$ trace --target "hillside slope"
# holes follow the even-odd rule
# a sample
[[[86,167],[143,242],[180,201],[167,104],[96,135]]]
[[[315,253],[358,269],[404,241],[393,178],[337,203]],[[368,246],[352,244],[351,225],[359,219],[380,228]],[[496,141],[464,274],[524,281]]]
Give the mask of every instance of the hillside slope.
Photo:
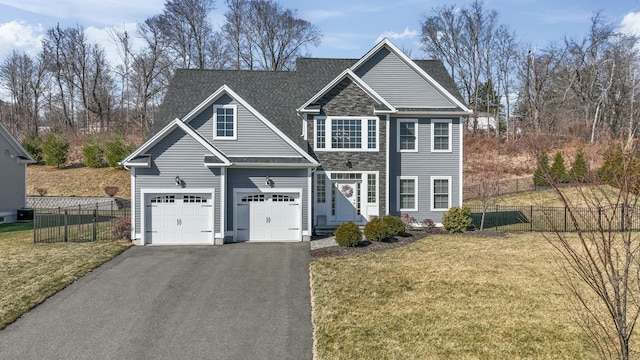
[[[130,172],[122,169],[104,168],[74,167],[59,169],[53,167],[41,165],[29,165],[27,169],[27,194],[31,196],[40,196],[38,188],[45,190],[47,196],[106,196],[104,189],[107,186],[114,186],[118,187],[117,197],[130,199]]]

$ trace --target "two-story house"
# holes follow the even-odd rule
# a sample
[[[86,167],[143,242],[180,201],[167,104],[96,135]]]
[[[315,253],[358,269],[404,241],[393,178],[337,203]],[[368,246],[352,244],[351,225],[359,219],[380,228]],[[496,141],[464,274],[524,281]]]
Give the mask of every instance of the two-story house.
[[[295,71],[285,72],[218,70],[178,70],[173,78],[157,118],[153,136],[121,163],[131,170],[132,238],[136,244],[217,244],[240,241],[308,241],[316,227],[331,227],[349,221],[362,225],[375,216],[409,214],[419,221],[428,218],[439,224],[447,209],[462,204],[462,152],[463,118],[470,113],[443,65],[439,61],[412,60],[385,38],[360,59],[334,59],[300,58]]]

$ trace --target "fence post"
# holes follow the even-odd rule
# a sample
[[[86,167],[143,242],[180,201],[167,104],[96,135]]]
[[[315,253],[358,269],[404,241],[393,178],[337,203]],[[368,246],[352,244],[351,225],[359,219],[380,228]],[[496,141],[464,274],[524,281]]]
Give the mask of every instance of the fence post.
[[[565,206],[564,209],[564,232],[567,232],[567,206]]]
[[[92,224],[93,222],[93,228],[92,237],[93,241],[96,241],[97,235],[97,211],[95,208],[93,211],[93,219]]]
[[[601,220],[602,210],[602,209],[599,205],[598,208],[598,230],[602,228]]]
[[[37,243],[37,209],[34,208],[34,219],[33,217],[34,225],[34,232],[33,236],[34,244]]]
[[[64,242],[68,242],[68,210],[64,210],[63,222],[64,226]]]
[[[625,217],[624,219],[625,213],[625,204],[623,203],[624,204],[620,204],[621,210],[621,231],[625,231]]]
[[[530,206],[530,231],[533,232],[533,221],[534,223],[533,216],[533,206],[534,205]]]

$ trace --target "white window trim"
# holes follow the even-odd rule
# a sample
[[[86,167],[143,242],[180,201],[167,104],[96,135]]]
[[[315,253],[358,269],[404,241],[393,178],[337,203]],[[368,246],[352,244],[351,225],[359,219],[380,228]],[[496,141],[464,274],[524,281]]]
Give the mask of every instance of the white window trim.
[[[314,117],[314,151],[335,152],[378,152],[380,147],[380,124],[381,122],[379,118],[374,116],[367,116],[363,117],[357,116],[322,116],[318,117]],[[361,122],[361,148],[355,149],[335,148],[337,149],[332,148],[331,134],[332,122],[333,119],[360,120]],[[317,148],[317,121],[322,119],[325,119],[325,148]],[[368,148],[368,120],[376,120],[376,148]]]
[[[418,211],[418,187],[419,189],[418,182],[418,176],[398,176],[397,179],[396,190],[397,196],[397,207],[398,211]],[[414,180],[414,208],[401,208],[401,185],[400,187],[401,180]]]
[[[431,211],[446,211],[450,209],[452,205],[452,176],[431,176],[430,180],[431,186],[429,193],[430,197]],[[436,184],[434,184],[435,180],[448,180],[448,208],[435,208],[435,193],[434,189]]]
[[[323,205],[327,203],[327,192],[330,187],[330,180],[325,172],[316,172],[314,175],[314,185],[313,189],[315,201],[316,204],[321,204]],[[318,191],[319,183],[318,181],[320,177],[324,178],[324,190],[325,194],[324,196],[325,198],[323,202],[319,202],[318,199],[318,195],[317,197]]]
[[[452,119],[431,119],[431,152],[452,152],[452,140],[453,139],[452,132]],[[449,139],[448,144],[448,149],[435,149],[435,144],[434,140],[435,136],[435,123],[448,123],[448,134]]]
[[[238,129],[237,126],[237,105],[213,105],[213,140],[237,140]],[[217,108],[229,108],[233,109],[233,136],[217,136]]]
[[[397,124],[397,151],[400,152],[418,152],[419,137],[418,128],[419,124],[418,123],[418,119],[398,119]],[[401,149],[401,145],[400,124],[402,123],[414,123],[415,125],[414,129],[415,133],[415,148],[413,149]]]

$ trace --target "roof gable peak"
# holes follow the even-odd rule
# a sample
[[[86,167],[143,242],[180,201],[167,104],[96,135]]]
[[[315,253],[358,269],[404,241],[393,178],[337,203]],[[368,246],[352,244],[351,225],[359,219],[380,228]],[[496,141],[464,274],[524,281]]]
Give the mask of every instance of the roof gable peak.
[[[402,51],[398,48],[388,39],[384,38],[351,67],[350,69],[354,72],[369,60],[382,49],[385,48],[403,61],[414,71],[444,95],[448,99],[465,112],[472,113],[465,104],[460,101],[452,94],[448,91],[438,82],[419,66]]]
[[[317,93],[296,110],[299,112],[314,112],[314,109],[310,109],[308,107],[325,95],[346,78],[350,79],[369,96],[379,104],[384,105],[388,110],[376,110],[377,113],[394,113],[398,110],[367,84],[358,76],[354,72],[350,67],[336,77]]]

